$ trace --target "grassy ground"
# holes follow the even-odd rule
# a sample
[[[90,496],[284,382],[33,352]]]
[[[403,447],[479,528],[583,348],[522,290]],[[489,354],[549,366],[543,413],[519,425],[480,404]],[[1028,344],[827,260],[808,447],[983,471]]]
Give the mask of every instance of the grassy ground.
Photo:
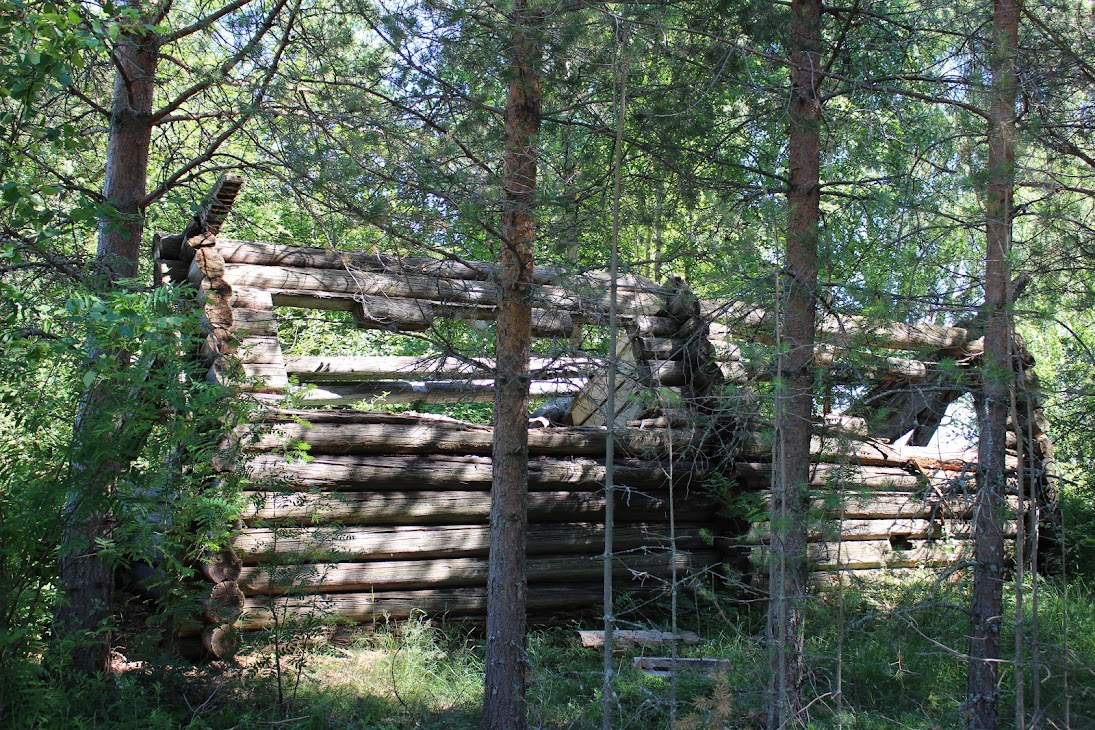
[[[0,726],[66,728],[361,728],[390,730],[406,728],[469,729],[479,725],[483,642],[475,627],[418,620],[384,626],[348,641],[297,642],[284,651],[278,663],[267,653],[243,653],[234,663],[193,666],[163,660],[133,645],[128,659],[144,661],[107,684],[92,682],[74,687],[36,666],[2,678]],[[812,603],[808,623],[809,725],[818,728],[959,728],[965,683],[964,639],[966,619],[960,585],[933,594],[924,585],[851,594],[825,597]],[[726,611],[700,605],[681,620],[704,637],[703,643],[681,649],[683,654],[728,659],[729,670],[715,676],[680,674],[674,679],[647,676],[631,667],[641,649],[616,657],[614,728],[669,728],[672,716],[677,728],[759,728],[765,672],[762,616],[755,606]],[[1067,650],[1062,625],[1066,605],[1064,592],[1046,583],[1040,595],[1040,701],[1047,727],[1095,728],[1095,606],[1091,590],[1082,584],[1069,587]],[[580,647],[574,626],[535,630],[529,638],[530,680],[528,695],[530,726],[538,728],[596,728],[601,726],[602,653]],[[1015,697],[1013,665],[1006,664],[1001,683],[1001,726],[1013,725]],[[1015,650],[1011,621],[1004,626],[1002,640],[1007,657]],[[1028,670],[1023,698],[1032,711],[1034,686]],[[1028,594],[1025,633],[1031,632]],[[591,619],[581,627],[597,628]]]

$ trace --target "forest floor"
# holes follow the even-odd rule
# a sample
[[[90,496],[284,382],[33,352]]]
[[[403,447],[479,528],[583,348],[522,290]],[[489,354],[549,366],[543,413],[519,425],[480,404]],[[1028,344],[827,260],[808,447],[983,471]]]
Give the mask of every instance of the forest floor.
[[[229,729],[257,728],[397,730],[405,728],[458,729],[479,727],[481,709],[483,642],[479,626],[414,619],[331,639],[309,634],[267,636],[231,661],[193,665],[159,655],[136,642],[120,649],[118,674],[110,681],[76,685],[42,673],[4,677],[0,686],[0,727]],[[963,726],[965,613],[961,585],[933,594],[921,586],[877,589],[821,598],[812,606],[807,626],[808,726],[818,728],[958,728]],[[716,674],[679,671],[676,677],[650,676],[632,666],[635,656],[668,654],[666,646],[631,649],[615,654],[613,728],[760,728],[766,663],[761,606],[687,605],[679,623],[704,637],[700,643],[680,646],[681,655],[728,660]],[[1040,589],[1039,705],[1046,728],[1095,728],[1095,603],[1091,589],[1075,584],[1069,587],[1067,648],[1063,636],[1064,592],[1047,582]],[[594,617],[571,625],[536,629],[529,634],[529,727],[555,730],[602,727],[603,650],[582,647],[576,629],[599,627]],[[1015,690],[1013,663],[1003,664],[1000,701],[1002,726],[1014,726]],[[1008,658],[1015,650],[1013,625],[1003,626],[1002,646]],[[1023,693],[1028,714],[1036,710],[1030,668]],[[1030,640],[1024,646],[1029,668],[1033,656]],[[1024,634],[1033,632],[1028,613]]]

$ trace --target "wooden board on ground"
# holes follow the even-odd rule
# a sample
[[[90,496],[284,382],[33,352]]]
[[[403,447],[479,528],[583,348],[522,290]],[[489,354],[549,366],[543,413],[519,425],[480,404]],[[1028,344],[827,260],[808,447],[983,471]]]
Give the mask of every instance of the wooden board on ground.
[[[649,630],[614,630],[613,635],[614,647],[624,649],[640,646],[656,646],[671,643],[674,639],[674,632]],[[604,630],[577,630],[582,647],[595,648],[604,646],[605,634]],[[690,631],[678,631],[675,636],[678,642],[692,644],[700,642],[701,638],[697,633]]]

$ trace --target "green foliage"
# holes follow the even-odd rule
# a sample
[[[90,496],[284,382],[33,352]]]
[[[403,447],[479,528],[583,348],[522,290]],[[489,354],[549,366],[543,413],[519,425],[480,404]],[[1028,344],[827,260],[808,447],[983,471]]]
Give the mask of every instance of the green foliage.
[[[193,351],[202,335],[190,308],[175,290],[164,288],[149,292],[117,290],[101,296],[86,290],[73,291],[59,303],[12,300],[0,327],[0,340],[13,356],[0,375],[0,654],[0,714],[10,713],[33,692],[33,678],[47,637],[56,595],[56,561],[65,515],[104,511],[112,514],[114,529],[98,546],[115,567],[126,572],[142,564],[153,568],[142,580],[142,589],[160,596],[156,616],[192,617],[197,607],[185,581],[205,552],[223,544],[240,507],[235,477],[215,475],[213,466],[224,434],[236,423],[245,405],[205,379],[201,368],[180,353]],[[107,477],[113,488],[102,489]]]

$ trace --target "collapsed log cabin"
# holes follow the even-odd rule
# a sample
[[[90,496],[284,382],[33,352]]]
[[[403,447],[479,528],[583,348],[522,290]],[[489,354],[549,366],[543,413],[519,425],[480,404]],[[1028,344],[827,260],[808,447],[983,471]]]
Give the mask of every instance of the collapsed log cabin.
[[[278,317],[286,310],[337,310],[351,313],[354,328],[421,334],[446,321],[491,321],[497,296],[493,264],[289,246],[227,239],[218,232],[243,181],[226,175],[185,233],[155,237],[156,282],[192,286],[209,334],[200,354],[212,378],[261,403],[257,417],[236,434],[237,457],[224,467],[246,473],[249,499],[235,542],[204,565],[210,592],[203,627],[190,629],[215,656],[229,651],[233,629],[260,629],[295,617],[360,622],[411,615],[480,616],[485,611],[492,428],[434,414],[372,412],[347,407],[354,404],[465,403],[492,400],[491,359],[452,351],[430,356],[284,356]],[[532,397],[568,397],[561,419],[529,433],[529,611],[537,616],[591,608],[601,601],[606,436],[612,428],[616,453],[615,576],[637,594],[665,592],[690,575],[725,580],[728,565],[744,574],[762,574],[767,531],[762,518],[773,465],[765,424],[739,407],[751,384],[771,376],[773,317],[755,305],[698,300],[680,279],[660,284],[638,275],[616,281],[620,337],[613,358],[594,349],[532,359]],[[928,446],[948,407],[974,384],[981,342],[970,327],[871,322],[858,317],[823,317],[815,360],[833,382],[852,378],[869,386],[842,414],[825,413],[815,427],[814,512],[810,550],[815,585],[960,567],[971,553],[976,450],[948,453]],[[602,273],[539,268],[535,275],[535,336],[580,344],[582,330],[609,322],[610,280]],[[1051,484],[1052,448],[1036,401],[1025,394],[1013,429],[1011,538],[1034,523]],[[615,413],[606,413],[608,368],[616,368]],[[1028,372],[1032,363],[1017,341],[1016,367]],[[727,506],[747,494],[752,512]],[[910,444],[896,445],[900,436],[912,432]]]

